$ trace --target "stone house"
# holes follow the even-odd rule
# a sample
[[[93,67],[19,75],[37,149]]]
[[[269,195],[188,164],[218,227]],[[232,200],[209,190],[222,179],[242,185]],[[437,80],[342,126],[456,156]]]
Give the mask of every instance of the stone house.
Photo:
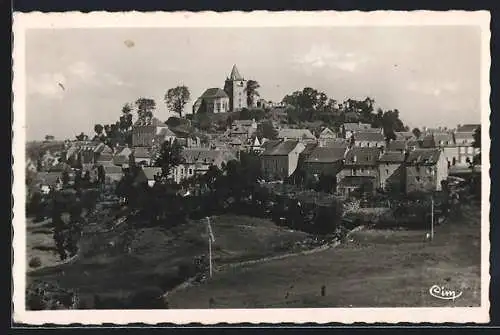
[[[164,130],[169,129],[167,125],[158,119],[153,117],[154,118],[148,118],[145,120],[137,120],[132,129],[132,147],[151,147],[154,143],[156,137]]]
[[[371,125],[369,124],[358,122],[359,123],[346,122],[348,123],[344,123],[341,127],[341,133],[343,138],[348,139],[354,134],[360,131],[367,130],[371,128]]]
[[[317,138],[313,135],[309,129],[299,129],[287,128],[283,128],[278,130],[278,139],[285,140],[283,141],[293,140],[306,143],[311,142],[317,142]]]
[[[438,148],[442,149],[442,151],[449,167],[456,165],[458,156],[458,152],[457,147],[453,133],[449,132],[433,132],[433,133],[425,135],[422,140],[422,148]]]
[[[467,166],[468,162],[472,162],[474,157],[475,156],[480,153],[480,148],[474,148],[473,144],[474,142],[474,133],[476,129],[480,128],[480,125],[468,124],[469,125],[458,126],[455,135],[455,139],[457,150],[457,160],[456,165],[461,166]]]
[[[133,155],[135,164],[146,166],[148,166],[152,165],[153,161],[153,153],[151,149],[146,147],[135,147],[133,151]]]
[[[297,168],[300,154],[305,148],[304,144],[296,140],[285,140],[274,146],[271,145],[260,155],[262,171],[267,178],[278,179],[283,179],[292,175]]]
[[[442,188],[441,182],[447,179],[448,175],[448,165],[443,150],[439,148],[427,148],[425,149],[416,149],[409,153],[405,161],[405,187],[406,193],[417,191],[440,191]]]
[[[342,169],[343,163],[347,149],[348,148],[336,148],[320,147],[316,147],[310,154],[307,158],[304,163],[304,167],[308,174],[319,176],[323,174],[326,175],[336,176],[338,172]]]
[[[107,183],[117,182],[121,180],[124,174],[122,168],[118,166],[112,165],[107,165],[109,166],[104,166],[105,180],[106,184]]]
[[[385,149],[387,151],[392,152],[396,152],[403,153],[409,150],[408,143],[408,141],[404,139],[398,139],[394,140],[391,140],[387,145]]]
[[[237,160],[236,154],[230,150],[212,150],[208,148],[186,148],[182,151],[183,163],[174,168],[172,172],[172,178],[177,183],[189,178],[205,174],[212,165],[222,169],[223,164],[227,164],[230,160]]]
[[[347,150],[345,155],[344,164],[342,168],[337,175],[337,184],[340,184],[341,180],[349,176],[360,177],[358,176],[367,177],[373,185],[373,190],[379,185],[378,178],[378,160],[381,154],[381,149],[376,147],[354,147]]]
[[[386,143],[385,138],[383,134],[379,132],[372,132],[360,131],[352,135],[353,140],[354,138],[354,146],[359,147],[376,147],[380,148],[385,146]]]
[[[404,192],[405,172],[405,168],[404,164],[405,158],[405,152],[395,151],[384,151],[378,160],[379,185],[377,186],[381,189],[385,190],[389,190],[397,192]]]

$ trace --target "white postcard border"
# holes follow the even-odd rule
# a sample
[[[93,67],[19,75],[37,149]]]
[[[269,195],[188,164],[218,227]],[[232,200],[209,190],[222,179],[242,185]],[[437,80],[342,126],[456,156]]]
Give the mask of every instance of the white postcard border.
[[[14,71],[13,88],[13,169],[14,173],[13,190],[14,203],[13,208],[13,284],[14,322],[37,325],[50,324],[96,324],[109,323],[118,324],[141,323],[151,324],[166,323],[182,324],[193,323],[211,324],[220,323],[327,323],[336,322],[343,323],[364,322],[368,323],[427,322],[435,323],[450,322],[462,323],[467,322],[485,323],[489,321],[489,258],[490,246],[489,237],[490,189],[489,162],[490,140],[489,71],[491,63],[490,54],[490,14],[486,11],[467,12],[463,11],[434,12],[428,11],[399,12],[393,11],[359,12],[274,12],[257,11],[249,13],[237,12],[203,12],[199,13],[181,12],[171,13],[153,12],[149,13],[137,12],[115,13],[99,12],[83,13],[77,12],[55,13],[14,13],[13,67]],[[489,130],[482,133],[482,152],[487,153],[482,155],[482,233],[481,254],[482,258],[481,273],[481,307],[469,308],[328,308],[306,309],[240,309],[206,310],[87,310],[49,311],[25,311],[26,264],[25,217],[25,111],[25,29],[47,29],[125,27],[147,28],[188,27],[274,27],[301,26],[305,27],[332,26],[437,26],[471,25],[480,27],[482,32],[481,113],[482,126]]]

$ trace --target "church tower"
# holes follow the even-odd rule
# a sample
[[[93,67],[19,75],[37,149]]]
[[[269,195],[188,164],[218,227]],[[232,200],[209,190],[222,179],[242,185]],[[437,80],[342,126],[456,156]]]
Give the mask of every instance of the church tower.
[[[224,90],[229,96],[229,108],[231,112],[240,110],[247,107],[247,98],[245,89],[246,87],[246,81],[240,74],[235,64],[233,67],[229,77],[225,80]]]

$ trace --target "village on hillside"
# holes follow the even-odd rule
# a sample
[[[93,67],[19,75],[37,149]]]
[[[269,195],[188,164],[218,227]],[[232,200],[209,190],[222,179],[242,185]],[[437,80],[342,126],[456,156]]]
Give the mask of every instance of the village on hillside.
[[[116,112],[116,124],[102,124],[96,119],[93,135],[82,132],[69,139],[57,139],[48,134],[44,140],[26,143],[27,272],[27,307],[31,309],[216,308],[303,307],[433,306],[441,302],[415,296],[403,302],[404,289],[397,290],[391,300],[361,298],[369,285],[377,285],[376,271],[394,271],[394,282],[379,284],[389,286],[404,279],[430,285],[437,273],[411,272],[425,267],[428,272],[444,263],[438,257],[450,257],[449,273],[440,274],[442,281],[464,268],[468,269],[465,305],[478,304],[479,262],[479,235],[481,179],[481,124],[458,124],[453,129],[438,126],[430,119],[428,127],[411,129],[404,123],[404,111],[378,109],[374,98],[337,100],[312,87],[298,88],[275,103],[259,95],[260,82],[245,77],[235,64],[218,87],[209,87],[196,98],[185,85],[166,90],[164,103],[144,97]],[[301,263],[320,270],[332,266],[331,271],[313,270],[310,279],[299,279]],[[161,121],[155,113],[160,102],[177,116]],[[351,292],[349,281],[360,280],[358,273],[367,285],[356,285],[360,292]],[[247,280],[266,288],[256,292],[246,286]],[[463,247],[475,240],[473,249]],[[385,264],[375,270],[377,260]]]

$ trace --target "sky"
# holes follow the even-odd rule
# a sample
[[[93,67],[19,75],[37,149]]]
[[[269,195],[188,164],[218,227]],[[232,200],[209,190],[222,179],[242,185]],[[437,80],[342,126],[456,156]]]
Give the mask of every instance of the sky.
[[[185,108],[190,112],[193,101],[209,87],[222,87],[234,63],[243,77],[259,81],[261,98],[278,102],[287,94],[308,86],[324,92],[331,98],[341,101],[348,98],[363,99],[368,96],[374,99],[376,106],[385,109],[398,109],[402,120],[411,127],[455,126],[466,123],[480,123],[480,29],[472,26],[408,26],[404,27],[310,27],[242,28],[139,28],[31,29],[26,31],[26,140],[38,140],[49,134],[59,139],[72,138],[81,131],[93,136],[94,123],[106,124],[117,120],[125,103],[134,101],[140,97],[154,98],[157,104],[155,116],[164,122],[170,115],[162,98],[168,89],[180,85],[187,85],[191,92],[191,100]]]

